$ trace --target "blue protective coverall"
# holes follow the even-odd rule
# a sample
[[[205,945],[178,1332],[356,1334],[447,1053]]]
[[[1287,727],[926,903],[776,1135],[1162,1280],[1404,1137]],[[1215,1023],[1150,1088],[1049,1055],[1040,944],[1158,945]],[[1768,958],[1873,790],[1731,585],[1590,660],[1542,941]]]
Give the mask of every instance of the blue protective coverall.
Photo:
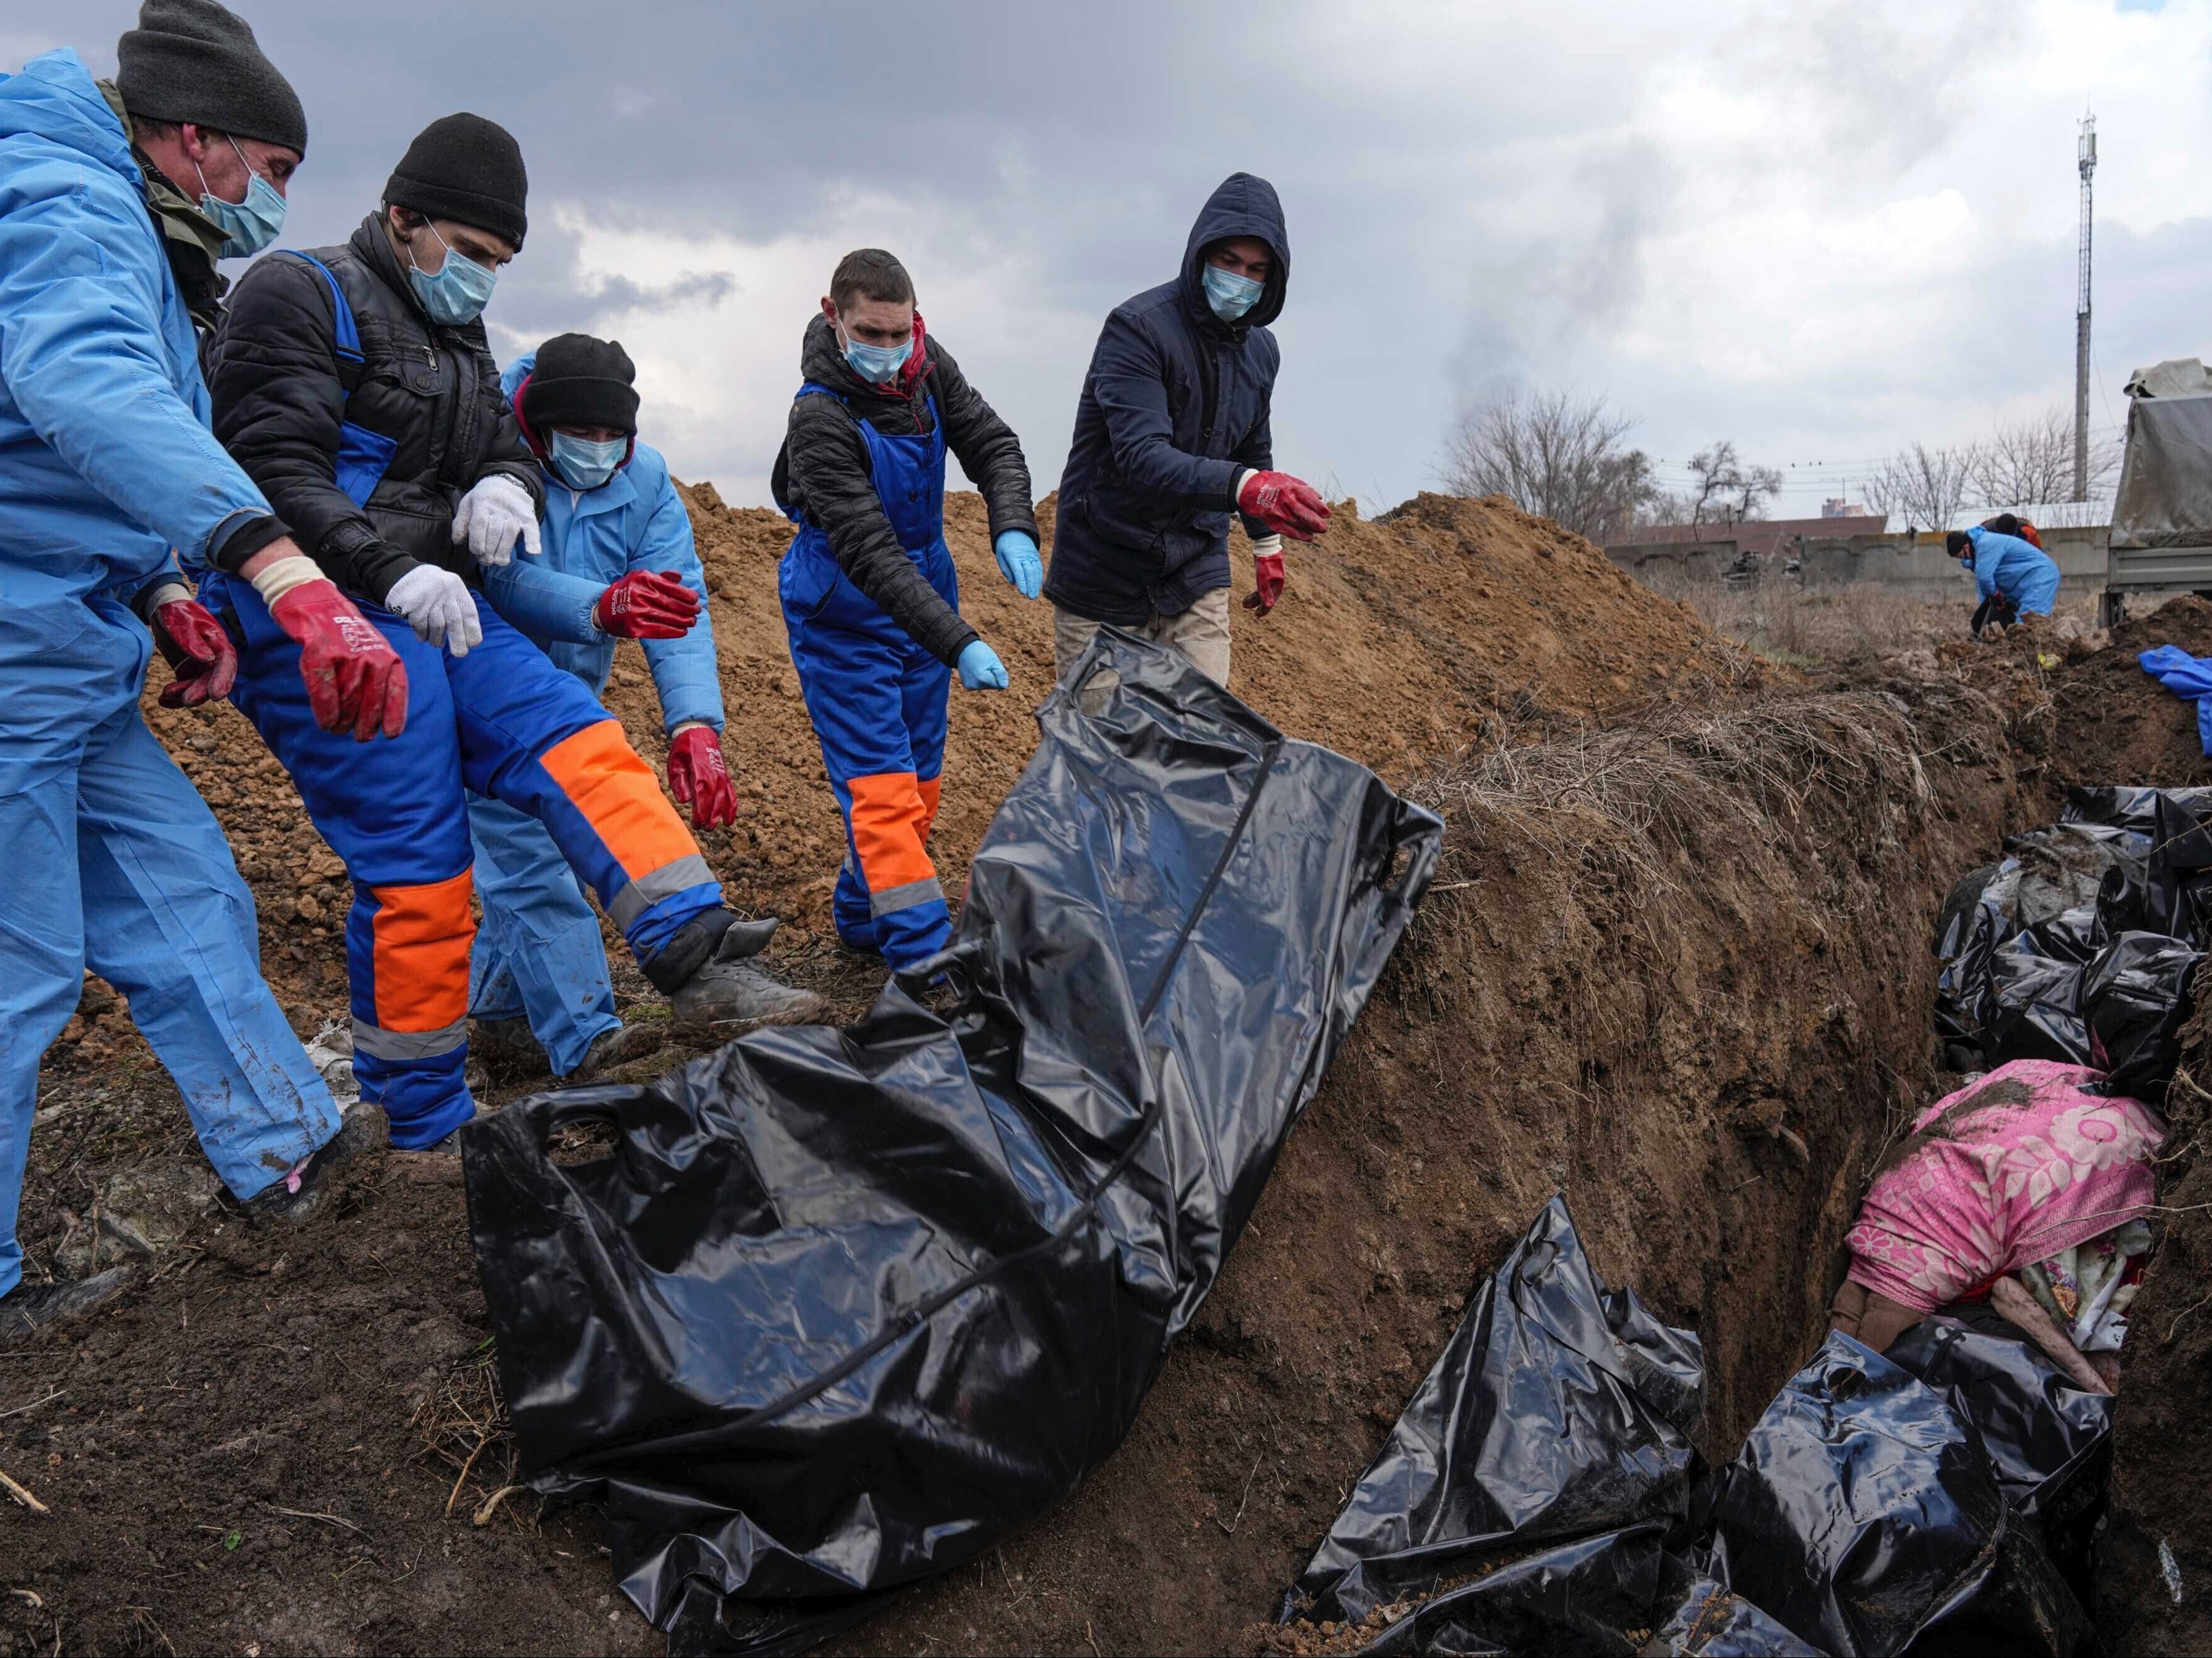
[[[2047,555],[2024,539],[1977,525],[1965,531],[1973,550],[1972,568],[1978,597],[1984,600],[2000,593],[2021,614],[2051,615],[2059,590],[2061,573]]]
[[[0,888],[0,1294],[21,1275],[15,1229],[40,1056],[77,1006],[87,963],[127,997],[132,1017],[175,1080],[212,1166],[241,1199],[260,1192],[337,1133],[337,1108],[260,975],[255,909],[214,816],[146,727],[138,708],[152,642],[126,601],[152,578],[173,569],[171,548],[198,562],[242,524],[270,513],[262,494],[211,436],[194,334],[121,125],[75,52],[49,52],[0,82],[0,837],[10,865]]]
[[[537,818],[473,792],[468,804],[477,893],[483,911],[472,955],[470,1013],[479,1019],[526,1017],[556,1076],[575,1071],[597,1037],[618,1027],[601,929],[565,856]],[[632,571],[670,572],[704,598],[704,580],[687,514],[659,452],[637,443],[628,463],[599,489],[579,492],[547,466],[542,560],[520,554],[509,564],[484,570],[485,592],[502,616],[598,696],[604,694],[617,643],[592,623],[592,610],[608,585]],[[641,641],[661,701],[665,730],[698,721],[720,732],[724,717],[711,623],[705,613],[683,638]],[[527,353],[503,370],[502,390],[514,399],[535,363]]]
[[[907,967],[945,948],[950,938],[949,909],[925,845],[939,800],[951,669],[914,639],[842,571],[823,529],[800,515],[799,533],[780,564],[779,591],[794,666],[848,832],[848,853],[833,895],[833,919],[839,935],[850,945],[878,950],[894,969]],[[957,575],[942,531],[946,444],[941,409],[935,409],[928,434],[886,436],[866,420],[855,421],[868,448],[871,479],[898,543],[949,606],[958,609]],[[796,395],[839,397],[829,387],[809,380]]]

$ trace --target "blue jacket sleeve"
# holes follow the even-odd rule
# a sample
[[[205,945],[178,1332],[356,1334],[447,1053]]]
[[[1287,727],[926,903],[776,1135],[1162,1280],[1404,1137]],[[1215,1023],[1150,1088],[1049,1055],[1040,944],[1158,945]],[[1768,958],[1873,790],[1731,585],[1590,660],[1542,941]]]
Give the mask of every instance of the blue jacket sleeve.
[[[1134,487],[1168,501],[1204,510],[1229,510],[1234,506],[1233,486],[1241,468],[1236,461],[1194,456],[1175,447],[1164,363],[1157,341],[1135,320],[1117,313],[1108,319],[1091,366],[1090,389],[1104,420],[1118,471]]]
[[[1256,422],[1232,452],[1231,459],[1241,470],[1247,467],[1258,471],[1274,470],[1271,422],[1272,391],[1263,394]],[[1238,510],[1240,519],[1248,537],[1256,540],[1273,533],[1266,524]]]
[[[690,519],[672,483],[664,474],[647,530],[629,559],[629,569],[672,573],[701,597],[702,609],[697,623],[681,639],[641,641],[662,707],[665,729],[672,732],[680,723],[702,720],[720,732],[725,720],[715,647],[702,564],[696,554]]]
[[[552,569],[536,558],[520,555],[504,565],[480,568],[486,598],[504,620],[533,639],[585,644],[603,643],[606,637],[593,623],[592,613],[606,586]]]
[[[10,395],[38,435],[121,512],[177,549],[188,563],[203,563],[224,531],[241,518],[270,514],[264,495],[216,440],[191,396],[198,391],[197,362],[185,363],[191,383],[182,393],[174,381],[161,318],[161,249],[154,244],[143,206],[121,181],[87,180],[86,168],[33,164],[0,185],[0,354]]]

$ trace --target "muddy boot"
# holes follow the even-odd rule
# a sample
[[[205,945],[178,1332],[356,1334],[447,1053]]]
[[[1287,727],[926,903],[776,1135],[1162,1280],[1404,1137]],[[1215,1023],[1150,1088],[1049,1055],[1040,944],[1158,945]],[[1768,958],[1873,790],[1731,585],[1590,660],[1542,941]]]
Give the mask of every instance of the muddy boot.
[[[329,1176],[359,1154],[382,1143],[386,1131],[385,1114],[378,1106],[357,1104],[344,1113],[337,1134],[283,1176],[241,1206],[249,1219],[302,1222],[318,1211],[331,1187]]]
[[[573,1083],[586,1082],[601,1072],[656,1051],[664,1042],[661,1032],[645,1026],[617,1026],[593,1040],[576,1069],[562,1080]]]
[[[673,1026],[681,1032],[723,1041],[763,1025],[808,1023],[820,1017],[825,1005],[819,995],[781,984],[750,962],[775,924],[744,923],[729,917],[716,929],[713,917],[729,915],[717,911],[685,928],[648,969],[648,976],[670,996]],[[671,985],[670,957],[681,947],[696,960],[699,935],[685,936],[703,923],[714,939],[712,950],[678,981]]]
[[[526,1017],[478,1018],[471,1022],[469,1048],[471,1058],[482,1060],[488,1066],[508,1073],[527,1074],[549,1071],[545,1053],[532,1033]]]
[[[27,1335],[51,1324],[89,1312],[115,1299],[129,1284],[134,1273],[129,1266],[118,1266],[84,1279],[35,1285],[22,1282],[0,1299],[0,1344]]]

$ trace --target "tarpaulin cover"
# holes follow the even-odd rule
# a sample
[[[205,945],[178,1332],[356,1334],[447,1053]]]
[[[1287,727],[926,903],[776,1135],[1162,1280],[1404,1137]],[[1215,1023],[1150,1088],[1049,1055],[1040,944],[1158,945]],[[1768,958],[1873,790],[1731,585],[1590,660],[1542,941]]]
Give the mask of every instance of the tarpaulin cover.
[[[1839,1658],[1949,1650],[2065,1655],[2091,1649],[2094,1642],[2081,1606],[2058,1576],[2032,1523],[2012,1508],[1975,1429],[1933,1388],[1839,1332],[1771,1402],[1735,1461],[1711,1481],[1710,1572],[1804,1640]]]
[[[2137,396],[2130,398],[2123,467],[2114,504],[2109,544],[2119,550],[2212,546],[2212,396],[2200,392],[2178,397]]]
[[[2135,1099],[2086,1091],[2100,1078],[2093,1070],[2039,1060],[2009,1063],[1930,1106],[1871,1181],[1846,1242],[1852,1256],[1849,1279],[1924,1315],[2008,1273],[2145,1215],[2155,1197],[2152,1160],[2163,1140],[2163,1124]]]
[[[613,1524],[622,1588],[681,1644],[794,1651],[895,1588],[968,1562],[1070,1490],[1122,1440],[1172,1340],[1210,1290],[1291,1129],[1367,997],[1433,872],[1443,826],[1349,759],[1284,736],[1167,652],[1105,629],[1076,671],[1085,696],[1057,691],[1038,714],[1043,742],[977,850],[949,965],[957,1005],[934,1011],[920,968],[890,987],[860,1024],[755,1032],[648,1086],[569,1090],[513,1105],[463,1131],[471,1224],[524,1476],[540,1492],[603,1501]],[[612,1121],[612,1156],[572,1164],[549,1150],[556,1128],[594,1118]]]
[[[1658,1321],[1628,1290],[1607,1291],[1583,1251],[1563,1199],[1555,1196],[1502,1263],[1475,1291],[1461,1323],[1293,1588],[1286,1611],[1308,1602],[1307,1618],[1359,1622],[1376,1606],[1434,1591],[1439,1583],[1553,1539],[1577,1538],[1679,1513],[1698,1459],[1692,1441],[1703,1408],[1702,1350],[1697,1336]]]

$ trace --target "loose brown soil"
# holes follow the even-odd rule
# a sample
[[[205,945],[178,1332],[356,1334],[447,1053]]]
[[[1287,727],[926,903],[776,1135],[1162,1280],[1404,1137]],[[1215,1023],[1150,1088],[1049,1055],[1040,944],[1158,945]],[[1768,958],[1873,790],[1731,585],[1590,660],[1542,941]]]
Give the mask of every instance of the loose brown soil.
[[[1236,609],[1236,688],[1273,720],[1428,789],[1451,822],[1448,868],[1282,1163],[1243,1241],[1121,1451],[1056,1513],[845,1639],[842,1650],[1213,1651],[1250,1643],[1459,1316],[1465,1296],[1553,1189],[1565,1188],[1600,1269],[1706,1335],[1713,1378],[1706,1448],[1723,1456],[1815,1339],[1861,1179],[1904,1115],[1931,1088],[1927,936],[1945,885],[2030,817],[2010,747],[2049,702],[2027,679],[1977,689],[1979,657],[1846,692],[1809,692],[1635,585],[1586,545],[1501,504],[1425,496],[1372,523],[1342,510],[1324,544],[1291,554],[1291,595],[1265,621]],[[483,1363],[486,1327],[452,1159],[377,1153],[348,1177],[343,1202],[301,1230],[256,1229],[210,1208],[112,1312],[0,1355],[0,1467],[35,1490],[50,1515],[0,1506],[0,1645],[10,1650],[631,1651],[659,1643],[614,1593],[591,1518],[514,1495],[472,1523],[510,1467]],[[842,836],[783,648],[773,573],[788,531],[769,513],[724,507],[705,487],[691,492],[720,648],[743,825],[702,837],[737,903],[790,918],[772,961],[854,1014],[881,977],[831,949],[823,928]],[[149,716],[218,810],[261,904],[265,969],[303,1029],[343,1009],[342,876],[248,726],[231,710]],[[35,1268],[85,1235],[118,1178],[195,1161],[173,1092],[97,982],[50,1065],[24,1218]],[[947,517],[971,616],[1016,675],[1006,695],[956,694],[938,858],[952,886],[1034,741],[1028,713],[1050,677],[1048,608],[1021,602],[995,575],[979,501],[957,496]],[[641,659],[624,647],[610,699],[656,764],[663,753]],[[618,990],[632,1017],[659,1011],[617,954]],[[544,1080],[513,1076],[491,1091],[498,1103]]]
[[[2112,631],[2110,647],[2074,665],[2056,682],[2056,716],[2063,740],[2054,753],[2055,780],[2063,785],[2119,783],[2174,787],[2212,782],[2212,764],[2203,752],[2194,704],[2176,697],[2142,669],[2137,657],[2145,650],[2169,643],[2197,655],[2212,656],[2212,603],[2192,596],[2175,598],[2147,616],[2124,622]]]

